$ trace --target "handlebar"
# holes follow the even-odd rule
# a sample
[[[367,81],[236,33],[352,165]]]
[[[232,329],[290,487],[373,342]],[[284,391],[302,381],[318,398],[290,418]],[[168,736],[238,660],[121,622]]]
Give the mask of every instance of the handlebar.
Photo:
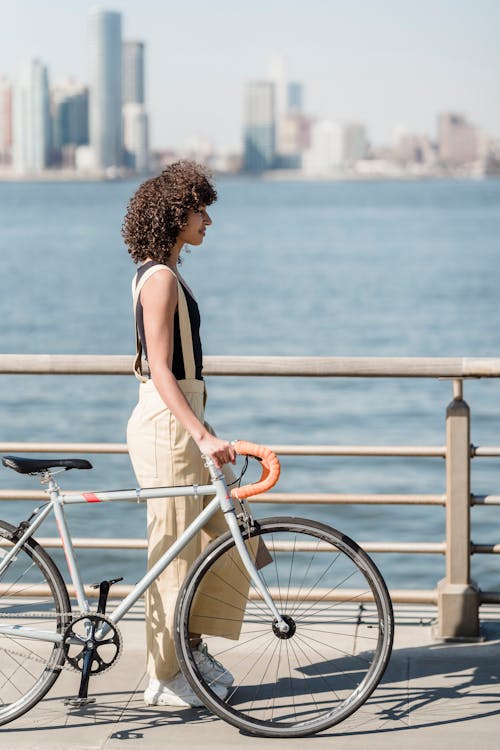
[[[262,464],[262,473],[259,481],[255,483],[232,489],[230,494],[233,498],[242,500],[251,496],[262,493],[273,487],[279,479],[280,473],[280,464],[278,458],[268,447],[256,444],[246,441],[234,441],[233,446],[237,454],[253,457],[260,459]]]

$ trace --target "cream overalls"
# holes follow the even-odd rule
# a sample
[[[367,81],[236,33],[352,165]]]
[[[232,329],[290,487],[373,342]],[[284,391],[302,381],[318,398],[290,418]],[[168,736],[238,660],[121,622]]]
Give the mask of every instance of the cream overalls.
[[[140,381],[138,402],[129,419],[127,430],[127,444],[134,471],[141,487],[175,486],[210,483],[210,478],[196,443],[163,402],[152,380],[143,377],[141,363],[142,350],[136,324],[137,354],[133,370]],[[174,647],[174,613],[177,594],[190,566],[209,540],[228,530],[223,514],[219,511],[151,586],[146,594],[147,667],[150,677],[166,681],[172,678],[179,670]],[[148,552],[148,568],[150,568],[198,515],[212,497],[176,497],[149,500],[147,504]],[[203,381],[195,379],[195,367],[189,313],[183,288],[177,278],[178,300],[178,314],[186,379],[177,381],[190,406],[200,421],[204,424],[205,386]],[[235,621],[235,609],[230,607],[226,618],[216,591],[214,596],[202,597],[205,603],[197,606],[196,611],[204,625],[203,629],[194,631],[237,638],[242,624]],[[248,581],[241,574],[240,568],[233,564],[224,573],[225,580],[230,579],[246,599]],[[134,276],[133,293],[134,316],[141,290],[146,281],[158,270],[169,267],[158,264],[147,270],[137,284]],[[228,483],[234,481],[233,471],[226,465],[224,472]],[[210,602],[218,601],[216,610],[210,610]],[[191,631],[196,625],[196,620],[191,620]],[[212,627],[207,627],[206,622],[213,622]],[[214,432],[206,422],[207,429]]]

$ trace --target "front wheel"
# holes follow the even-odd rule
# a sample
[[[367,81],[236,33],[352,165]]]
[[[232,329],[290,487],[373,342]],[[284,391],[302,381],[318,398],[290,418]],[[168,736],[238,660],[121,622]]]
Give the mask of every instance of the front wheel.
[[[65,659],[65,645],[61,642],[56,643],[36,638],[36,631],[42,631],[50,635],[62,635],[70,620],[70,603],[66,587],[58,570],[53,561],[36,541],[29,539],[21,547],[14,558],[0,575],[0,726],[19,717],[40,701],[57,679]],[[16,542],[14,526],[0,520],[0,565]],[[22,636],[22,628],[26,628],[30,638]],[[17,632],[12,631],[13,626]]]
[[[230,533],[215,540],[195,562],[179,594],[176,615],[176,646],[179,663],[192,687],[206,706],[220,717],[244,731],[267,737],[299,737],[319,732],[347,718],[365,702],[380,681],[389,660],[393,638],[393,612],[387,588],[376,566],[357,544],[338,531],[315,521],[286,517],[262,519],[250,532],[242,532],[246,545],[282,616],[290,627],[287,634],[280,633],[260,594],[249,580]],[[202,667],[197,646],[200,633],[216,668],[207,671],[207,661]],[[214,679],[221,683],[230,684],[226,700],[220,699],[212,689]]]

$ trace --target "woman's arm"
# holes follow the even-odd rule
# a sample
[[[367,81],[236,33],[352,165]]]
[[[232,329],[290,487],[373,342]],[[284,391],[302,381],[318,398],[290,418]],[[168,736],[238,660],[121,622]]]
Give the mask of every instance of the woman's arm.
[[[228,462],[235,463],[235,452],[231,444],[212,435],[194,413],[181,390],[172,371],[174,332],[174,317],[178,299],[177,280],[169,270],[161,270],[156,273],[145,283],[140,296],[143,309],[144,328],[147,345],[148,363],[152,379],[164,403],[190,434],[203,454],[213,459],[218,468]]]

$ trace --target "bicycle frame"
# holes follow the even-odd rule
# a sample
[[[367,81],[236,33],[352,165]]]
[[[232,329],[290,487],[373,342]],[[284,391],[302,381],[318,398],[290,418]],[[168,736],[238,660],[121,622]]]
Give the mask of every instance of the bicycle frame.
[[[155,498],[166,498],[180,496],[215,495],[208,505],[111,613],[107,619],[116,624],[121,620],[153,582],[220,508],[223,513],[241,559],[253,583],[267,605],[280,631],[286,634],[288,626],[279,613],[269,592],[245,545],[239,525],[235,505],[221,471],[210,460],[207,464],[213,484],[176,487],[142,488],[112,491],[76,493],[67,494],[61,491],[51,472],[44,473],[42,480],[48,484],[49,503],[40,512],[30,525],[25,528],[13,548],[0,562],[0,576],[14,558],[21,547],[41,525],[53,510],[72,582],[75,589],[80,615],[90,614],[91,610],[84,589],[71,536],[64,511],[64,505],[114,501],[140,502]],[[4,625],[0,624],[0,634],[12,635],[17,637],[56,643],[62,643],[63,634],[14,625]],[[109,627],[104,623],[96,635],[99,639],[108,632]]]

